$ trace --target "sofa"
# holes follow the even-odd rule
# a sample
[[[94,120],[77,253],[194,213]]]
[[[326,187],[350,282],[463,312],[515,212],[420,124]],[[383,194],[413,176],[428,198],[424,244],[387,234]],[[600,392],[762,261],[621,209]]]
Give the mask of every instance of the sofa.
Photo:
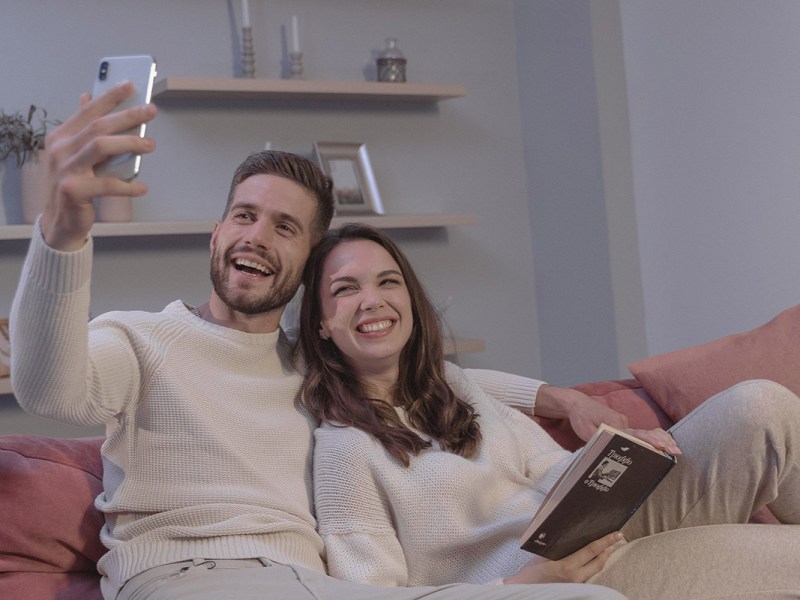
[[[96,563],[105,550],[97,537],[104,520],[93,504],[102,487],[102,465],[99,453],[103,438],[59,439],[26,435],[8,435],[0,437],[0,596],[4,600],[101,600]],[[643,428],[668,427],[710,396],[740,381],[751,379],[772,379],[800,394],[800,370],[796,353],[790,352],[800,337],[800,309],[799,305],[786,310],[762,326],[701,345],[647,358],[630,364],[631,379],[585,383],[573,387],[628,416],[630,427]],[[563,447],[573,449],[581,445],[567,421],[536,418]],[[753,523],[776,522],[767,510],[763,510],[753,516]]]

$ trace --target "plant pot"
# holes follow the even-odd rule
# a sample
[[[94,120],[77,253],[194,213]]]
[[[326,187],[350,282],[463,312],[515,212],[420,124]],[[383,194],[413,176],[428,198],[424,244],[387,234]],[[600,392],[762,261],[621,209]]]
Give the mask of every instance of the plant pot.
[[[104,196],[97,199],[97,220],[100,222],[128,222],[132,220],[132,198],[128,196]]]
[[[24,222],[28,224],[34,223],[38,215],[44,211],[49,195],[49,183],[47,167],[47,157],[45,149],[35,152],[29,153],[25,162],[20,169],[20,190],[22,202],[22,214]]]
[[[0,377],[8,377],[10,373],[10,351],[9,334],[8,319],[0,319]]]

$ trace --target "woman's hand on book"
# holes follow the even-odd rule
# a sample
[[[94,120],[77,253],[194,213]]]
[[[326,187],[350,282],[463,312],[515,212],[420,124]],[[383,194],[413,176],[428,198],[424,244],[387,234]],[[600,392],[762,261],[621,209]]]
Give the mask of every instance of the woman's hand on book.
[[[674,456],[683,454],[677,444],[670,434],[662,429],[626,429],[625,432],[648,443],[656,448]]]
[[[558,419],[567,418],[573,430],[580,439],[588,441],[602,422],[621,430],[628,428],[628,421],[625,415],[614,410],[583,393],[578,390],[544,384],[539,389],[535,402],[534,415]]]
[[[511,577],[504,579],[504,584],[564,583],[583,583],[601,571],[610,555],[624,542],[624,536],[619,532],[614,532],[599,539],[560,560],[554,561],[535,555],[518,573]]]

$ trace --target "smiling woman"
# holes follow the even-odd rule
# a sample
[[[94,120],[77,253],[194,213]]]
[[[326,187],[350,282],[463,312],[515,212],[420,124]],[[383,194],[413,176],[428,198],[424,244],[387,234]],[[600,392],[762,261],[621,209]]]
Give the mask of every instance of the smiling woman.
[[[321,337],[332,342],[346,358],[349,365],[357,372],[372,396],[392,403],[391,390],[397,377],[400,354],[410,337],[413,325],[410,297],[400,268],[389,253],[380,244],[367,240],[353,240],[338,245],[329,254],[321,277],[319,293],[322,304]]]
[[[430,446],[430,441],[403,424],[406,417],[421,431],[433,437],[446,449],[465,455],[472,453],[481,438],[473,408],[454,394],[445,380],[443,341],[439,317],[409,262],[398,246],[383,232],[362,224],[350,224],[328,234],[309,257],[304,282],[306,291],[301,308],[301,341],[307,366],[304,400],[318,417],[360,427],[384,443],[389,453],[404,464],[422,449]],[[399,415],[395,407],[409,410],[405,416]]]

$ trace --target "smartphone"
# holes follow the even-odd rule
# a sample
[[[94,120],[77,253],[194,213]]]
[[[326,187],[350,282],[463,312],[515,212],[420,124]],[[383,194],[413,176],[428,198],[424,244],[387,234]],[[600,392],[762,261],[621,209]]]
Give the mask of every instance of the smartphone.
[[[99,63],[94,84],[93,97],[100,95],[118,83],[129,80],[134,84],[134,93],[127,99],[118,105],[114,110],[118,111],[150,102],[153,85],[156,74],[156,61],[151,55],[133,55],[131,56],[115,56],[102,58]],[[141,154],[127,153],[113,157],[97,166],[94,171],[99,175],[118,177],[125,180],[131,180],[138,175],[141,164]],[[144,137],[146,129],[146,123],[141,125],[129,131],[121,132],[125,134],[132,134]]]

